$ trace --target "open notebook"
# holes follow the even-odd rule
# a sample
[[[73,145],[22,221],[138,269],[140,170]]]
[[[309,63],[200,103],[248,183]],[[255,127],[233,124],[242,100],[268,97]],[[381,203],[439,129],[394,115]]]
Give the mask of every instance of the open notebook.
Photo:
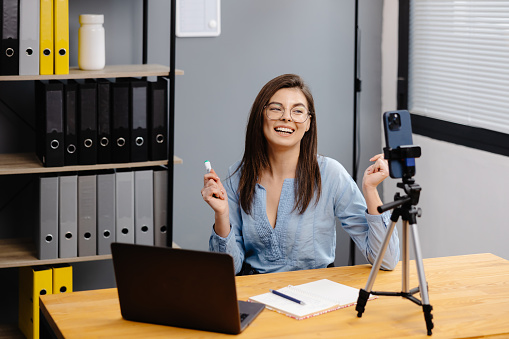
[[[265,304],[267,308],[278,312],[299,320],[304,319],[353,305],[358,301],[359,290],[327,279],[324,279],[295,286],[292,285],[276,290],[297,299],[303,301],[306,305],[302,305],[269,292],[256,296],[250,297],[248,301],[261,303]],[[375,299],[372,295],[368,300]]]

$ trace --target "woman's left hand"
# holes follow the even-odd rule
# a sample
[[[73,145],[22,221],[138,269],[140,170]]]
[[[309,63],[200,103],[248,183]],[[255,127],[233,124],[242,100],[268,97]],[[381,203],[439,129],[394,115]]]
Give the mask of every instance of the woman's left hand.
[[[377,187],[384,179],[388,177],[389,173],[389,169],[387,160],[385,160],[383,154],[379,154],[373,157],[369,160],[375,162],[367,168],[364,173],[363,182],[363,189],[372,189]]]
[[[376,188],[384,179],[388,177],[389,173],[389,169],[387,160],[385,160],[383,154],[378,154],[370,159],[370,161],[374,161],[374,163],[368,167],[364,173],[363,182],[363,191],[366,202],[368,213],[373,215],[380,214],[377,210],[378,206],[383,205],[378,193]]]

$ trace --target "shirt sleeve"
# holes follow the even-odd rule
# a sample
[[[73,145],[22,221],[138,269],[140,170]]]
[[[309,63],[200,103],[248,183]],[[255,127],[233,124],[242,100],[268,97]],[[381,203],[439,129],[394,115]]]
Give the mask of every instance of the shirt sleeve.
[[[232,177],[230,173],[228,173],[229,177],[224,182],[224,186],[228,197],[230,225],[231,227],[230,232],[226,238],[224,238],[218,235],[213,226],[211,236],[209,240],[209,251],[226,253],[230,254],[234,260],[235,272],[236,274],[240,272],[242,268],[244,259],[244,252],[245,254],[242,232],[242,223],[241,208],[239,204],[239,196],[232,182]]]
[[[390,217],[390,212],[387,211],[380,215],[369,215],[366,209],[365,214],[369,226],[366,245],[365,254],[366,259],[372,264],[374,263],[378,254],[381,249],[391,222]],[[381,268],[387,270],[392,270],[396,266],[400,259],[399,239],[397,230],[395,227],[389,241],[389,243],[382,261]]]
[[[373,264],[383,244],[390,222],[390,213],[386,212],[380,215],[372,215],[368,214],[364,198],[357,185],[343,167],[338,178],[335,200],[335,214],[342,226],[352,239],[368,261]],[[380,268],[387,270],[392,270],[399,261],[400,255],[398,234],[395,228],[392,234]]]

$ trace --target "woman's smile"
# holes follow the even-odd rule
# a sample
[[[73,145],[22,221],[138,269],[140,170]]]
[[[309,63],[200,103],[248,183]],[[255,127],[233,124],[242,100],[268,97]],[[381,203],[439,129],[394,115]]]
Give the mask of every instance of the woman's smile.
[[[288,126],[276,126],[274,129],[275,131],[278,135],[286,137],[292,135],[294,132],[296,130]]]

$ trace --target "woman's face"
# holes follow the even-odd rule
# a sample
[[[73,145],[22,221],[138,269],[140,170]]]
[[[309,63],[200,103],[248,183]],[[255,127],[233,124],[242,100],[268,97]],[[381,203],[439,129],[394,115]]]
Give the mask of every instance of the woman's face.
[[[279,90],[272,96],[263,112],[264,118],[264,124],[263,131],[269,147],[273,150],[286,150],[290,148],[296,148],[300,149],[300,143],[306,131],[309,131],[311,117],[308,117],[304,123],[294,122],[298,115],[307,116],[309,110],[306,98],[299,88],[284,88]],[[290,114],[291,110],[295,113]],[[284,112],[279,118],[277,117]],[[269,120],[268,113],[271,117]]]

